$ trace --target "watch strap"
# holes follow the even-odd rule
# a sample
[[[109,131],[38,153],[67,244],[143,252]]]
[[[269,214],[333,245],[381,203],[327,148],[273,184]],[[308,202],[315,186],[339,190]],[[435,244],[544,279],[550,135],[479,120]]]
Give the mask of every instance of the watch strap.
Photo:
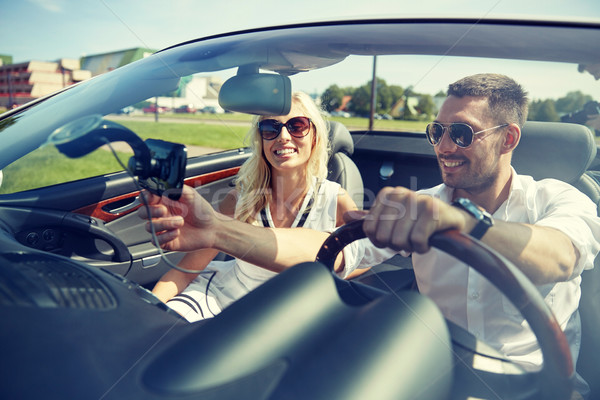
[[[489,228],[490,228],[491,224],[490,224],[484,220],[479,220],[475,226],[471,231],[469,235],[476,239],[481,240]]]

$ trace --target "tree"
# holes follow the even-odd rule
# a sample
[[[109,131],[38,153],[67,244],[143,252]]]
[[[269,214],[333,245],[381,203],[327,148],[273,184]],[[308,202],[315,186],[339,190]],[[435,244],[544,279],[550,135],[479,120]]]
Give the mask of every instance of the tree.
[[[432,97],[431,95],[421,95],[416,108],[419,113],[422,114],[427,117],[434,115],[436,111],[436,107]]]
[[[404,94],[404,90],[401,86],[395,85],[390,85],[389,88],[390,91],[393,99],[392,106],[395,104],[402,98]]]
[[[323,93],[321,97],[322,101],[322,106],[325,111],[330,112],[338,109],[342,104],[343,97],[345,94],[343,90],[334,84],[328,87]]]
[[[381,113],[386,113],[390,110],[394,103],[393,94],[390,88],[387,84],[385,80],[377,78],[377,91],[376,108],[376,112]],[[371,81],[367,84],[370,85]]]
[[[418,119],[417,118],[413,113],[408,105],[409,98],[407,97],[405,100],[405,102],[401,119],[409,121],[413,121]]]
[[[370,112],[370,108],[371,90],[370,85],[363,85],[355,90],[352,94],[352,100],[349,106],[350,111],[358,115],[367,116]]]
[[[411,85],[404,89],[397,85],[388,85],[385,80],[377,78],[377,96],[375,109],[377,113],[387,113],[392,114],[392,109],[400,100],[404,100],[404,108],[395,113],[402,119],[416,120],[421,116],[414,113],[431,115],[437,112],[434,99],[431,95],[425,95],[414,92]],[[578,91],[568,93],[557,100],[550,99],[536,100],[530,103],[528,119],[542,121],[559,121],[562,115],[581,110],[586,103],[594,99],[590,96]],[[367,116],[370,112],[371,90],[371,81],[357,88],[348,87],[341,88],[334,84],[327,88],[322,95],[323,108],[329,112],[337,109],[341,106],[344,96],[352,96],[351,102],[346,106],[347,110],[361,116]],[[406,106],[410,98],[419,97],[418,103],[413,110]],[[446,98],[446,93],[441,90],[434,95],[439,105],[439,97]],[[410,102],[414,105],[414,99]]]
[[[403,88],[396,85],[388,86],[385,80],[377,78],[375,113],[389,113],[391,109],[402,96],[404,92]],[[352,101],[349,107],[349,110],[358,115],[368,115],[370,112],[372,81],[367,82],[367,83],[352,91]]]
[[[584,104],[592,100],[592,97],[588,95],[584,95],[581,91],[576,91],[574,92],[570,92],[565,96],[558,99],[555,103],[555,109],[557,113],[561,114],[566,114],[574,112],[583,109]]]
[[[404,101],[404,103],[402,111],[401,119],[406,120],[414,120],[417,118],[413,114],[409,106],[410,97],[414,96],[416,94],[413,90],[413,86],[408,86],[404,91],[403,95]]]
[[[556,110],[554,101],[550,99],[544,100],[538,100],[531,103],[528,118],[528,120],[543,121],[555,122],[560,120],[560,119]]]

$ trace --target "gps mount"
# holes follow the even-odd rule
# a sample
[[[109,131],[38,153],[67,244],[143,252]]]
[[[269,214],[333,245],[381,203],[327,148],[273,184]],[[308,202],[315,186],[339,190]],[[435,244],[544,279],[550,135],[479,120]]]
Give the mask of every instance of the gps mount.
[[[54,144],[61,153],[71,158],[80,158],[109,143],[121,141],[125,142],[132,148],[134,155],[129,159],[127,168],[138,180],[141,187],[161,197],[165,192],[172,200],[179,200],[184,182],[187,159],[187,148],[183,145],[155,139],[148,139],[144,141],[136,134],[127,128],[115,122],[104,120],[99,116],[90,116],[72,122],[54,131],[50,136],[48,142]]]

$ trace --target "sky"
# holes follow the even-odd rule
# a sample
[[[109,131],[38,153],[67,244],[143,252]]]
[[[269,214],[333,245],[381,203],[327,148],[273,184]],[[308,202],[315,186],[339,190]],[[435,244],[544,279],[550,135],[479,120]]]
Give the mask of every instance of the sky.
[[[517,14],[534,16],[584,17],[600,20],[600,0],[474,0],[368,0],[306,0],[293,2],[284,0],[76,0],[0,0],[0,54],[12,56],[15,63],[31,60],[56,60],[60,58],[78,58],[85,55],[105,53],[137,47],[143,47],[158,50],[185,41],[216,34],[265,26],[329,19],[347,19],[366,16],[412,16],[451,15],[477,17],[498,17]],[[337,84],[344,87],[342,70],[331,75],[342,81]],[[417,74],[411,84],[425,82]],[[444,87],[426,87],[435,93]],[[323,87],[302,90],[323,90]],[[598,82],[598,97],[600,97],[600,82]],[[588,87],[595,81],[590,77]],[[358,63],[356,68],[365,68]]]

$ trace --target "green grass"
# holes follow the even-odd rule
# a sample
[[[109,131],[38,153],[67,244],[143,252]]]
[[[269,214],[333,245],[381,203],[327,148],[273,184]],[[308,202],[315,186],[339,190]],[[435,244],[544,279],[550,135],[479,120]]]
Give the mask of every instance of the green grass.
[[[237,113],[213,114],[195,114],[173,113],[168,113],[166,114],[161,114],[159,117],[159,121],[162,117],[179,119],[183,120],[202,121],[212,121],[210,122],[219,121],[223,122],[225,121],[229,121],[248,122],[248,127],[250,124],[253,116],[249,114]],[[149,117],[153,120],[155,115],[151,114],[145,114],[144,117]]]
[[[381,130],[385,131],[388,130],[393,131],[424,132],[426,124],[430,121],[415,121],[393,120],[374,120],[373,125],[373,130]],[[340,122],[351,130],[364,130],[368,129],[369,123],[368,119],[352,117],[348,118],[341,118],[335,117],[330,119]]]
[[[0,194],[12,193],[105,174],[123,170],[110,151],[99,149],[82,158],[70,159],[61,154],[53,147],[45,147],[37,150],[3,169],[3,182],[0,188]],[[143,139],[152,138],[198,146],[225,149],[244,147],[243,140],[249,126],[225,126],[213,124],[196,123],[192,124],[147,121],[133,121],[119,120],[118,122],[135,132]],[[119,153],[119,157],[126,166],[131,154]]]
[[[62,155],[53,147],[43,147],[3,169],[4,180],[0,189],[0,194],[12,193],[105,174],[122,170],[110,151],[97,150],[82,158],[70,159]],[[120,118],[114,120],[135,132],[143,139],[152,138],[191,145],[221,149],[228,149],[244,147],[244,138],[250,126],[250,116],[241,114],[224,114],[209,115],[203,114],[184,117],[194,119],[195,123],[175,122],[154,122],[153,116],[148,116],[148,120]],[[376,120],[374,124],[374,130],[393,130],[424,131],[425,122],[386,120]],[[368,120],[361,118],[331,118],[344,124],[350,129],[365,130],[368,126]],[[125,165],[131,154],[120,153],[119,157]],[[177,114],[159,117],[185,119]],[[221,120],[218,124],[214,120]]]
[[[102,150],[96,151],[83,158],[75,159],[70,159],[60,154],[55,147],[43,147],[3,169],[3,181],[0,190],[0,194],[12,193],[51,185],[122,170],[111,152]],[[120,153],[119,157],[126,165],[129,155]]]
[[[225,114],[161,114],[158,120],[167,118],[193,122],[204,121],[211,123],[218,122],[225,125],[228,121],[241,122],[247,122],[249,128],[252,117],[250,115],[237,113],[229,113]],[[415,131],[424,131],[425,127],[429,121],[380,120],[374,120],[373,130]],[[350,129],[367,130],[370,121],[366,118],[350,117],[351,118],[333,117],[328,117],[328,119],[340,122]],[[153,122],[154,118],[154,114],[136,115],[136,118],[143,118]],[[123,119],[118,121],[122,123]],[[159,123],[164,125],[164,122]]]
[[[130,129],[143,139],[152,138],[190,145],[227,149],[244,147],[244,138],[249,129],[250,123],[246,126],[223,125],[200,123],[194,123],[154,122],[117,120],[118,123]]]

